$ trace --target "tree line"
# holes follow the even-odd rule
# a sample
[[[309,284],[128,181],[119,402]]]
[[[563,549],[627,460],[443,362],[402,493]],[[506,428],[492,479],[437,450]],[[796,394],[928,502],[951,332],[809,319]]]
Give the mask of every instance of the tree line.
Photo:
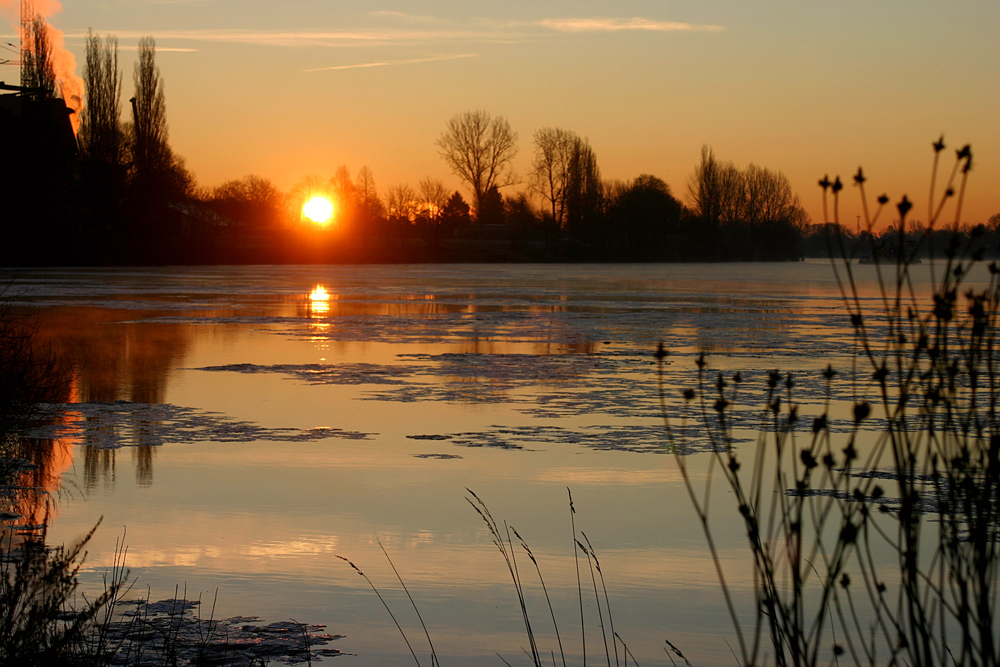
[[[375,261],[744,261],[796,259],[819,248],[817,233],[783,173],[753,164],[743,168],[721,160],[706,146],[688,180],[685,204],[662,179],[645,173],[630,180],[603,179],[596,154],[586,138],[564,128],[546,127],[533,132],[531,172],[520,177],[512,169],[519,137],[505,118],[477,110],[456,114],[446,124],[436,143],[438,154],[466,191],[452,191],[440,180],[425,177],[415,185],[397,182],[379,190],[371,169],[364,165],[353,176],[347,166],[340,166],[331,177],[307,176],[285,193],[265,177],[250,175],[210,188],[199,187],[169,143],[165,93],[153,38],[141,38],[132,75],[133,96],[123,114],[123,80],[116,38],[88,33],[83,74],[88,98],[79,119],[78,149],[69,159],[49,159],[30,165],[10,188],[10,196],[33,203],[26,220],[8,220],[8,231],[17,232],[18,244],[8,245],[4,263],[177,263]],[[22,91],[26,105],[52,101],[58,96],[51,69],[41,54],[33,59],[32,86]],[[302,205],[317,194],[335,203],[335,223],[327,230],[303,222]],[[44,132],[33,126],[19,138],[26,153],[56,155],[59,151],[31,151],[31,141],[44,145]]]

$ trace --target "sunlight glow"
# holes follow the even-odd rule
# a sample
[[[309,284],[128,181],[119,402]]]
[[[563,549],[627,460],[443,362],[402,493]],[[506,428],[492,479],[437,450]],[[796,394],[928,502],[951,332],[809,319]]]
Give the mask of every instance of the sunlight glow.
[[[310,293],[309,297],[312,302],[326,302],[330,300],[330,295],[323,285],[319,285],[314,288],[314,290]]]
[[[311,221],[320,225],[327,225],[333,217],[334,209],[332,202],[327,198],[320,196],[314,196],[305,203],[302,210],[303,216]]]
[[[312,318],[325,317],[331,308],[329,302],[331,297],[323,285],[317,285],[309,295],[309,313]]]

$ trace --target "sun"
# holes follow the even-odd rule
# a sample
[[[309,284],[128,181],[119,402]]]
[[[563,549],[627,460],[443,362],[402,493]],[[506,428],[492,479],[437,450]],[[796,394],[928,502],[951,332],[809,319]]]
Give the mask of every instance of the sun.
[[[320,225],[325,225],[329,223],[333,216],[334,208],[332,202],[324,196],[314,196],[303,205],[302,213],[305,218]]]

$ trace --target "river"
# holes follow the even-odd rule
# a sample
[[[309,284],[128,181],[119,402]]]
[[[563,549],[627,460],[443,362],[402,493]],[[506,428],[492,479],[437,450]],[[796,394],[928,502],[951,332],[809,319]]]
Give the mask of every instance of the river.
[[[469,488],[528,542],[545,576],[568,657],[579,663],[581,637],[568,493],[572,492],[577,527],[585,532],[600,559],[616,630],[642,665],[669,664],[663,639],[668,639],[697,664],[731,664],[731,629],[707,551],[664,433],[660,391],[668,411],[680,411],[682,390],[696,384],[696,358],[704,352],[712,366],[745,375],[747,409],[758,408],[766,370],[794,371],[805,403],[818,395],[819,373],[828,363],[848,369],[852,335],[829,262],[780,264],[336,266],[4,270],[11,302],[38,310],[38,333],[73,370],[67,413],[46,435],[51,543],[73,542],[101,520],[80,579],[92,589],[113,561],[116,541],[124,539],[136,594],[171,598],[177,586],[220,618],[239,615],[324,624],[344,637],[334,645],[358,656],[335,658],[356,666],[405,664],[412,659],[386,611],[363,579],[337,556],[347,557],[368,575],[394,609],[419,655],[427,655],[422,631],[379,545],[388,553],[420,609],[443,665],[523,663],[526,641],[510,576],[483,522],[466,501]],[[750,590],[738,516],[721,495],[717,525],[720,553],[738,594]],[[517,555],[543,652],[559,650],[529,562]],[[604,658],[589,571],[584,569],[589,656]],[[878,303],[874,267],[856,267],[862,298]],[[661,370],[653,354],[661,341],[670,354]],[[692,451],[705,444],[691,427]],[[695,470],[708,456],[692,453]]]

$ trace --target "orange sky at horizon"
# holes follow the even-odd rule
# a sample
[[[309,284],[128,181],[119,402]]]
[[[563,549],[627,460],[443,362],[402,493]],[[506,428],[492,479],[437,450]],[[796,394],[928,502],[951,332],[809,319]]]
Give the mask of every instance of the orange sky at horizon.
[[[786,173],[814,223],[823,222],[819,180],[825,173],[847,180],[863,165],[871,199],[885,191],[895,203],[905,192],[917,205],[910,219],[926,220],[933,141],[943,132],[950,150],[971,143],[976,158],[961,222],[983,222],[1000,211],[1000,59],[1000,2],[843,2],[834,6],[779,1],[762,3],[629,0],[618,2],[537,0],[475,6],[450,0],[328,3],[306,0],[289,5],[250,0],[116,0],[106,3],[64,0],[61,13],[51,18],[81,63],[87,28],[119,36],[127,101],[136,42],[141,35],[154,35],[165,85],[171,144],[204,187],[256,173],[286,190],[308,175],[331,177],[340,165],[371,167],[381,194],[390,185],[433,177],[465,192],[438,154],[434,143],[452,114],[478,108],[507,118],[518,133],[520,150],[514,165],[523,181],[530,169],[534,130],[561,126],[589,139],[605,179],[630,179],[647,172],[665,180],[679,199],[687,200],[687,181],[705,144],[742,167],[752,162]],[[840,221],[852,228],[861,212],[855,189],[846,189]],[[16,80],[15,68],[2,68],[0,79]]]

